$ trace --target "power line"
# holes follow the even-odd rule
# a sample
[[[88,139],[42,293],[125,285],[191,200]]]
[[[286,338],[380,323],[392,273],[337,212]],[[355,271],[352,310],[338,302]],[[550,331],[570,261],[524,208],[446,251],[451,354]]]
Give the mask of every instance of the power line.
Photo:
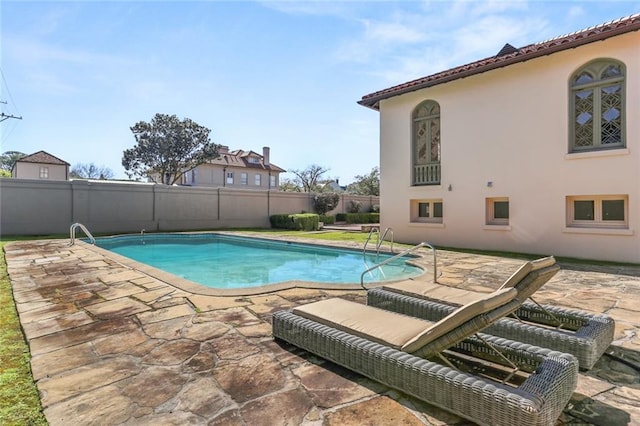
[[[22,116],[17,116],[10,114],[6,114],[2,112],[0,112],[0,122],[2,122],[10,118],[18,119],[22,120]],[[7,102],[5,101],[0,101],[1,104],[7,104]]]
[[[14,100],[8,85],[6,79],[2,70],[2,68],[0,68],[0,78],[1,76],[3,82],[10,101],[16,108],[17,110],[17,106]],[[0,101],[2,103],[7,104],[6,100],[5,102]]]

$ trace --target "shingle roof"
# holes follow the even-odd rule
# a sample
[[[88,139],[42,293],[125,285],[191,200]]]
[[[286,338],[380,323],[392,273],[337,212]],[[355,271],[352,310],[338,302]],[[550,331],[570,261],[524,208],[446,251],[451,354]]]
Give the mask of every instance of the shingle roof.
[[[209,161],[208,164],[220,165],[237,167],[258,169],[275,171],[278,172],[285,172],[287,171],[271,163],[265,166],[263,156],[253,151],[234,150],[234,151],[223,153],[215,159]],[[251,158],[259,158],[259,162],[255,163],[248,161]]]
[[[379,101],[413,91],[482,73],[488,71],[569,49],[629,32],[640,30],[640,13],[626,17],[538,43],[528,45],[518,49],[509,50],[510,45],[506,45],[497,55],[401,84],[366,95],[357,103],[378,111]]]
[[[17,160],[17,162],[39,163],[46,164],[64,165],[69,166],[70,164],[44,151],[38,151],[38,152],[25,156]]]

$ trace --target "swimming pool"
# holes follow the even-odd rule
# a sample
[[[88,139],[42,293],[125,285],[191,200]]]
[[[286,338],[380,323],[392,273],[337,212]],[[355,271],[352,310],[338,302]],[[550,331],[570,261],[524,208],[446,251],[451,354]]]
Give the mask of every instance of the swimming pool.
[[[329,283],[359,284],[362,272],[391,256],[386,254],[363,254],[361,250],[334,248],[298,243],[276,241],[211,233],[192,234],[151,234],[96,238],[97,246],[188,280],[216,289],[232,289],[249,288],[291,281],[303,281]],[[363,280],[367,283],[405,279],[423,274],[423,269],[407,263],[407,258],[400,258],[366,274]]]

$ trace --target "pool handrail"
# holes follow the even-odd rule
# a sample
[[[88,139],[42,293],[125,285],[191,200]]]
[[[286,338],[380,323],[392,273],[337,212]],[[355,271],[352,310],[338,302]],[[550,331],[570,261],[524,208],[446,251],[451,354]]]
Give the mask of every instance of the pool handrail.
[[[436,251],[435,247],[427,242],[422,242],[417,245],[409,248],[391,257],[386,259],[379,263],[369,268],[362,272],[360,282],[361,287],[365,290],[367,290],[364,284],[364,278],[365,274],[388,263],[413,251],[421,247],[428,247],[432,249],[433,253],[433,262],[434,266],[433,279],[434,284],[437,279],[437,264]]]
[[[391,235],[391,240],[390,252],[393,253],[393,248],[394,240],[393,231],[391,227],[387,227],[381,237],[380,230],[378,226],[372,226],[363,247],[363,254],[366,254],[366,248],[374,233],[377,237],[376,246],[376,254],[379,255],[381,245],[385,240],[385,238],[390,231]]]
[[[69,246],[73,246],[75,243],[75,232],[77,228],[80,228],[85,234],[89,239],[90,242],[95,245],[95,239],[91,233],[89,231],[83,224],[79,223],[75,223],[70,226],[70,239]]]

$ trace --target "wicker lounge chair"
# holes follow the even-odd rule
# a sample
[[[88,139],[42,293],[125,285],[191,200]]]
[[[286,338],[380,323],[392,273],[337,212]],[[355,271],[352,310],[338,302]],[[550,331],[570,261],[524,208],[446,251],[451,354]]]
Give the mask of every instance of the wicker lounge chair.
[[[503,318],[484,330],[485,333],[531,344],[574,355],[578,359],[581,369],[591,369],[613,340],[615,323],[611,317],[601,314],[592,314],[577,310],[525,302],[538,289],[533,286],[527,286],[520,294],[519,299],[525,303],[515,311],[512,318]],[[440,285],[407,280],[402,282],[387,285],[367,291],[367,304],[373,306],[429,320],[436,321],[452,312],[459,306],[478,297],[481,293]],[[522,288],[523,282],[519,281],[519,277],[531,269],[556,263],[552,256],[531,262],[527,262],[506,281],[501,288],[512,286]]]
[[[515,310],[521,303],[517,298],[517,290],[506,288],[484,296],[456,310],[437,322],[431,322],[341,299],[328,299],[273,314],[273,334],[275,338],[283,340],[333,362],[482,425],[553,425],[572,395],[577,383],[578,363],[574,356],[477,333],[485,327]],[[459,352],[476,356],[491,352],[492,348],[497,349],[502,357],[514,362],[525,371],[536,371],[516,386],[453,368],[452,364],[432,361],[446,360],[449,355]],[[525,280],[533,282],[548,280],[556,271],[552,266],[527,273]]]

